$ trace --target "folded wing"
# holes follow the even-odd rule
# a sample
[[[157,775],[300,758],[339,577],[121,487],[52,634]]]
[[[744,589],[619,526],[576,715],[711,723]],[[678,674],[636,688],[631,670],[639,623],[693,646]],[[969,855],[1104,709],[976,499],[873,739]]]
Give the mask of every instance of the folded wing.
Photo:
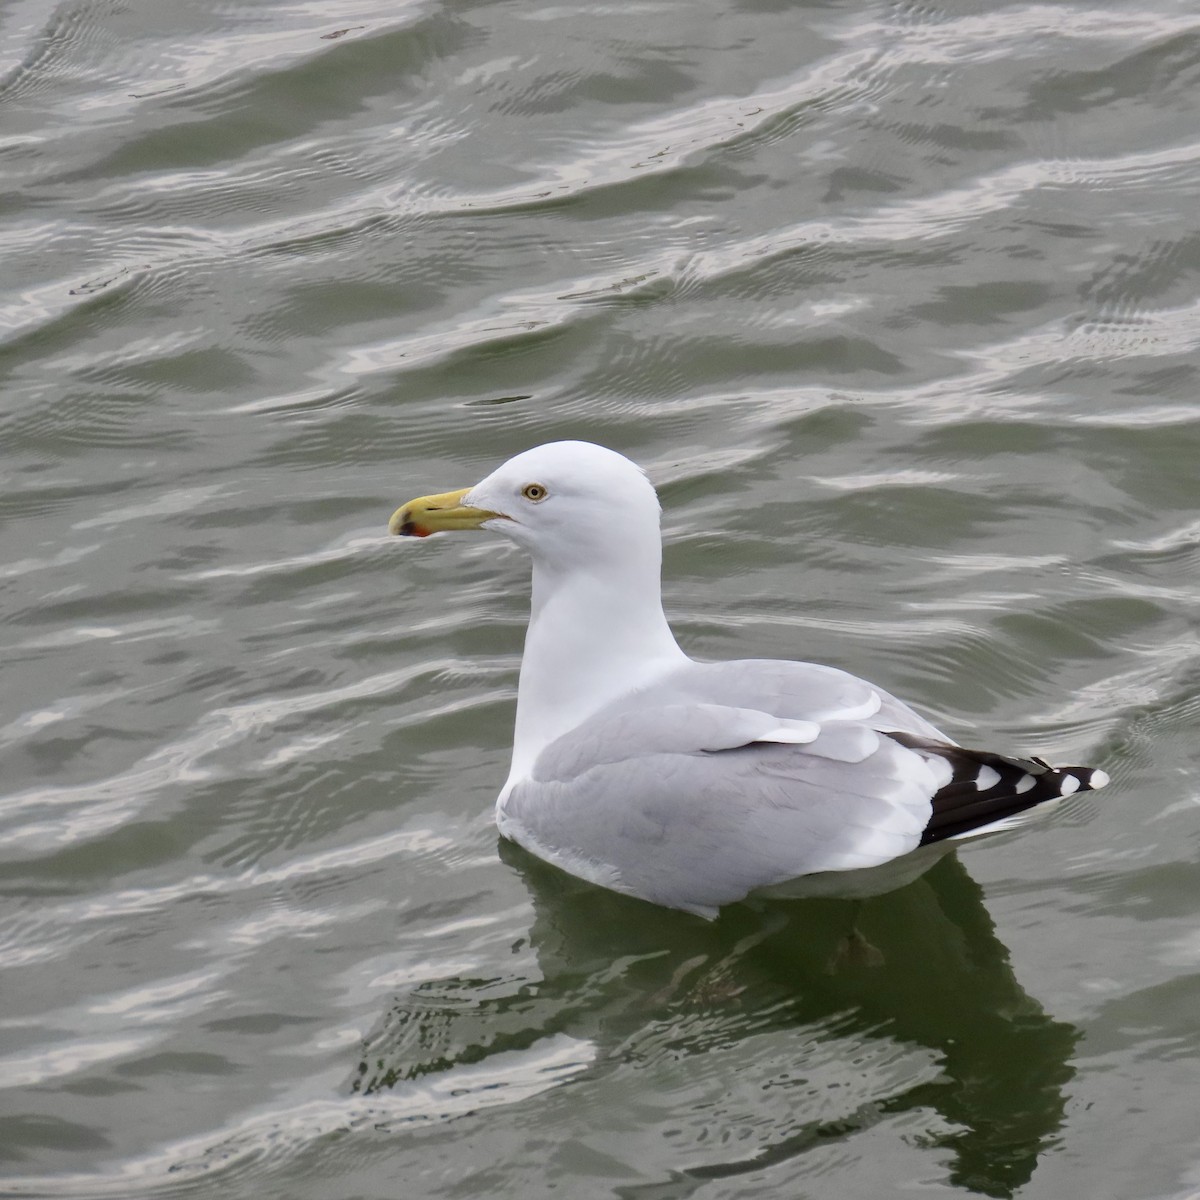
[[[753,891],[811,873],[877,866],[918,847],[932,812],[931,797],[951,773],[944,765],[858,722],[788,720],[758,710],[677,703],[656,709],[634,709],[595,720],[552,743],[538,758],[531,778],[518,782],[503,799],[498,814],[501,831],[539,855],[597,883],[665,905],[712,916],[716,909]]]

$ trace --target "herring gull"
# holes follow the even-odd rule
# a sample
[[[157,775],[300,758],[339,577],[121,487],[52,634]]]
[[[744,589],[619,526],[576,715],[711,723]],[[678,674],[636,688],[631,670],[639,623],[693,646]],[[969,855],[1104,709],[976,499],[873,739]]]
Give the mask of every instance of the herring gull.
[[[531,611],[521,668],[510,774],[495,804],[501,834],[576,876],[623,893],[712,919],[722,906],[799,881],[917,861],[919,848],[1008,825],[1030,808],[1108,783],[1104,771],[962,748],[902,702],[862,679],[826,665],[778,660],[693,661],[679,648],[662,608],[660,508],[655,490],[639,466],[612,450],[585,442],[548,443],[517,455],[471,488],[411,500],[390,517],[389,532],[420,538],[436,532],[484,528],[504,535],[528,551],[533,561]]]

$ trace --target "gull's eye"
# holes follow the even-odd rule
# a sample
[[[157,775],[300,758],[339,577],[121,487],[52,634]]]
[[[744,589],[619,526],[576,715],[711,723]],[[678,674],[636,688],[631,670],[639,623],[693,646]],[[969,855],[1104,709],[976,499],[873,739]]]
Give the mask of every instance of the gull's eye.
[[[532,502],[539,502],[546,498],[548,494],[548,489],[543,485],[539,483],[529,483],[522,488],[521,495],[528,500]]]

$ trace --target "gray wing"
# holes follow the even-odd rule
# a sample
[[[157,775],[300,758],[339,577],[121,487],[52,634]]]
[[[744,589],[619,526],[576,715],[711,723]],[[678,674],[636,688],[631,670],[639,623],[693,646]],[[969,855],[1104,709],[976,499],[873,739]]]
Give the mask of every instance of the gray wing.
[[[714,663],[690,663],[666,678],[660,686],[645,694],[646,703],[668,703],[670,696],[697,702],[714,701],[730,705],[763,709],[778,716],[796,719],[863,721],[878,729],[899,730],[953,745],[953,741],[908,706],[875,685],[839,669],[819,664],[781,660],[737,660]],[[637,697],[625,703],[637,704]]]
[[[502,832],[539,855],[597,883],[668,906],[712,916],[720,906],[806,874],[878,866],[917,847],[931,815],[931,798],[943,779],[927,757],[872,729],[886,698],[863,682],[837,671],[806,679],[807,696],[772,671],[802,664],[744,663],[705,665],[606,710],[543,750],[530,777],[517,783],[502,799],[497,815]],[[729,698],[725,704],[710,701],[713,692]],[[922,732],[933,728],[912,713]],[[888,712],[883,727],[896,723]]]

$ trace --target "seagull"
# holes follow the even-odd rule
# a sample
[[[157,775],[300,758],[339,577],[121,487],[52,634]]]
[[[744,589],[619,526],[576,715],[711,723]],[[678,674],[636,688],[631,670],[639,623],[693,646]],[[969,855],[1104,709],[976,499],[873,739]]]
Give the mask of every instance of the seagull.
[[[495,803],[499,833],[567,872],[612,890],[713,920],[720,909],[757,893],[787,893],[790,884],[842,880],[848,874],[913,863],[912,878],[926,868],[921,849],[1010,825],[1029,809],[1109,782],[1104,771],[964,748],[885,690],[832,666],[762,658],[703,663],[686,656],[672,633],[661,604],[661,504],[644,470],[612,449],[585,442],[563,441],[537,446],[510,459],[473,487],[413,499],[391,515],[389,533],[422,538],[438,532],[484,529],[508,537],[532,558],[531,607],[521,666],[510,773]]]

